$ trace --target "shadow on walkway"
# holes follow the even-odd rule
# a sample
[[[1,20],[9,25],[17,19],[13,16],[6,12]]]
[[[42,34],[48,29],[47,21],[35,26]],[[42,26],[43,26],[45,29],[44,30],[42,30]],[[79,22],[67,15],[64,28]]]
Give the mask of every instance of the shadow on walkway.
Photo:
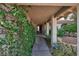
[[[35,56],[51,56],[51,52],[50,54],[49,49],[43,37],[41,36],[43,35],[38,35],[36,38],[36,40],[32,50],[32,55]]]

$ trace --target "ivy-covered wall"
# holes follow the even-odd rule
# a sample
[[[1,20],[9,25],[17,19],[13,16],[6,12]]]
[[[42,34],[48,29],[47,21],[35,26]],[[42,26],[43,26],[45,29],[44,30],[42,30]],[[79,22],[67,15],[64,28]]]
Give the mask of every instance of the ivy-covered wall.
[[[0,26],[2,26],[5,30],[5,35],[6,33],[5,38],[0,38],[0,55],[10,55],[15,56],[13,55],[18,56],[32,55],[32,50],[35,39],[35,33],[36,35],[35,29],[32,25],[32,24],[28,22],[26,14],[27,13],[23,8],[16,5],[11,4],[13,5],[7,4],[0,4]]]

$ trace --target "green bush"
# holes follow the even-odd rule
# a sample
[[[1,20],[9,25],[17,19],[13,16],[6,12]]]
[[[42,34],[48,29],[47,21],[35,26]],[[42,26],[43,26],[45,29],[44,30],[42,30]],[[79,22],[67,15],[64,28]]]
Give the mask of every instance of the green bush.
[[[77,25],[74,21],[74,23],[63,25],[63,27],[62,27],[65,31],[70,33],[71,32],[77,32]]]
[[[63,37],[65,33],[64,29],[62,28],[57,31],[57,36]]]
[[[74,33],[77,32],[77,25],[74,21],[74,23],[68,24],[63,24],[61,28],[59,30],[58,28],[57,34],[58,36],[63,37],[66,33],[66,32],[70,33]]]
[[[6,53],[1,55],[17,55],[20,56],[18,55],[22,56],[23,54],[23,56],[27,55],[31,55],[32,54],[32,50],[35,39],[35,33],[36,35],[35,29],[30,22],[29,23],[26,15],[27,13],[23,8],[16,5],[2,4],[0,4],[0,25],[5,28],[6,32],[6,34],[5,39],[0,39],[1,40],[0,43],[0,48],[4,50],[4,51],[1,52]],[[8,13],[11,17],[12,14],[12,16],[10,20],[6,19],[5,15],[8,15]],[[5,48],[1,48],[5,45],[6,45],[6,50]],[[8,51],[7,52],[7,53],[4,52]],[[11,19],[13,19],[14,17],[14,20]]]
[[[67,45],[61,44],[63,43],[58,43],[58,45],[59,47],[55,49],[53,49],[52,54],[54,56],[76,56],[77,55],[77,51],[75,47]],[[74,50],[74,48],[75,48],[75,49]]]

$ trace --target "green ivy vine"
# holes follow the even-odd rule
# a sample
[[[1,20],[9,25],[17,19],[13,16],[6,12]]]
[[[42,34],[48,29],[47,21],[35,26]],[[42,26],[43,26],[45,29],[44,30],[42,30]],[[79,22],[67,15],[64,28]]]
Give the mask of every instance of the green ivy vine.
[[[2,45],[1,47],[0,45],[0,49],[3,45],[7,45],[6,46],[5,52],[6,51],[8,52],[2,55],[19,55],[17,56],[22,55],[20,56],[24,55],[22,56],[27,55],[32,55],[32,49],[35,39],[35,33],[36,35],[35,29],[32,25],[32,24],[28,22],[27,17],[25,13],[28,13],[26,12],[25,11],[23,8],[16,5],[9,5],[8,3],[8,5],[11,10],[7,12],[4,10],[5,9],[0,7],[0,25],[5,28],[6,32],[6,35],[4,39],[1,38],[0,41],[1,39],[0,43],[1,43],[3,44]],[[17,19],[13,20],[15,21],[7,20],[5,17],[6,14],[10,14]],[[5,43],[2,43],[2,42],[4,40]],[[7,8],[4,4],[3,6],[5,6]]]

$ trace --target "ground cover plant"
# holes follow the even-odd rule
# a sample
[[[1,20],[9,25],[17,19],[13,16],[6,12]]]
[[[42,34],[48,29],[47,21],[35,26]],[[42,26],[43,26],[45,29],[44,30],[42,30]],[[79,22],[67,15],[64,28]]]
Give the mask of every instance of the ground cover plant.
[[[20,56],[24,55],[22,56],[27,55],[32,55],[32,48],[35,40],[35,36],[36,32],[35,34],[35,29],[31,23],[32,22],[29,22],[26,15],[27,13],[22,7],[12,4],[13,5],[7,4],[0,4],[0,26],[4,28],[5,30],[5,34],[6,34],[4,38],[0,38],[0,55],[13,55],[11,56],[15,55]]]

